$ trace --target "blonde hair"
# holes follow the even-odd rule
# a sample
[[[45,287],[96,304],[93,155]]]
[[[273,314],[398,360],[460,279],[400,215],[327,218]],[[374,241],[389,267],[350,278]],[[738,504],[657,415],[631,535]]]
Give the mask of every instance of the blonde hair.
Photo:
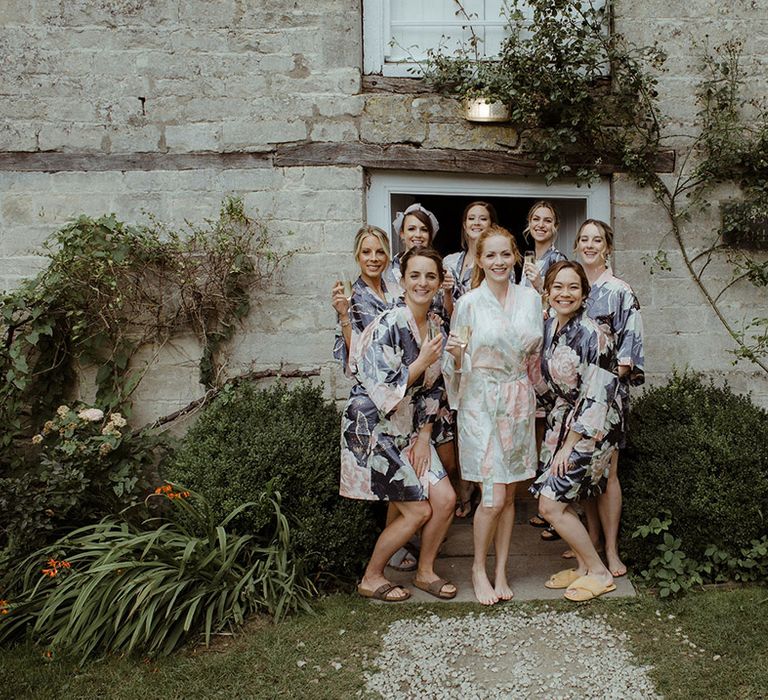
[[[527,224],[523,231],[523,235],[527,241],[530,235],[530,226],[531,220],[536,210],[540,208],[547,208],[553,213],[554,235],[556,235],[559,227],[560,221],[559,215],[553,204],[546,200],[540,200],[535,202],[528,212],[526,219]]]
[[[612,227],[604,221],[590,218],[585,220],[580,226],[575,237],[573,249],[576,251],[581,233],[586,226],[591,224],[597,227],[603,236],[606,242],[607,254],[609,255],[613,252],[614,242],[614,233]]]
[[[386,254],[388,262],[391,258],[390,246],[387,234],[379,227],[371,225],[365,225],[358,230],[355,236],[354,243],[354,254],[355,260],[358,260],[363,244],[364,239],[368,236],[372,236],[376,238],[382,246]]]
[[[506,238],[514,257],[515,264],[521,263],[521,257],[513,235],[504,227],[497,225],[493,225],[482,233],[478,239],[476,246],[476,256],[472,270],[471,285],[473,289],[479,286],[485,277],[485,272],[481,267],[479,263],[484,249],[485,242],[492,237],[499,236]]]

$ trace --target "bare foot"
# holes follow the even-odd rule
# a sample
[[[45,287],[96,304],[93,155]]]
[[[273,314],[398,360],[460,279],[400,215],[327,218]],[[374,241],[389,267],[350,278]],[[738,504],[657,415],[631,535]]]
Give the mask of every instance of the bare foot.
[[[473,566],[472,575],[472,581],[475,595],[478,602],[484,605],[492,605],[498,602],[499,598],[496,594],[484,570],[478,571]]]
[[[499,600],[506,601],[513,599],[514,593],[505,578],[501,578],[497,576],[494,591]]]
[[[616,554],[610,554],[606,553],[606,556],[609,570],[614,577],[620,577],[626,575],[627,571],[627,567]]]

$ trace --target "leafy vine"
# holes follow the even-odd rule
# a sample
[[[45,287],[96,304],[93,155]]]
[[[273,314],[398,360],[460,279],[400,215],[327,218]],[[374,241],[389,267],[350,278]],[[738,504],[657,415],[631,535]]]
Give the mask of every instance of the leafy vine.
[[[103,410],[130,413],[130,400],[150,362],[137,363],[137,352],[150,345],[158,350],[173,337],[192,331],[201,341],[200,378],[207,388],[218,383],[218,352],[248,312],[253,289],[264,288],[291,252],[277,252],[266,227],[246,216],[241,200],[230,197],[223,202],[218,219],[177,232],[154,221],[149,227],[128,226],[111,215],[94,219],[82,216],[53,235],[45,244],[48,267],[14,291],[0,296],[0,465],[18,459],[12,448],[17,439],[38,430],[40,417],[50,415],[72,392],[79,364],[95,367],[96,402]]]
[[[607,168],[626,172],[639,187],[650,187],[668,219],[669,229],[684,265],[712,311],[735,343],[734,360],[746,359],[768,374],[768,317],[757,316],[739,328],[726,312],[722,295],[742,280],[764,289],[768,284],[768,263],[755,252],[768,249],[768,113],[764,103],[742,98],[745,79],[740,67],[741,44],[733,40],[704,53],[702,81],[697,92],[698,113],[693,136],[669,134],[658,101],[658,75],[664,70],[665,54],[658,46],[635,46],[621,34],[610,30],[610,3],[596,7],[592,1],[526,0],[527,15],[520,0],[510,0],[504,6],[507,35],[496,57],[479,58],[478,35],[470,26],[475,17],[458,1],[456,15],[467,20],[471,38],[451,52],[444,44],[428,52],[418,68],[435,91],[461,99],[482,95],[511,103],[513,124],[522,131],[522,149],[548,183],[566,176],[581,184],[593,181]],[[721,207],[722,222],[711,243],[699,251],[687,237],[687,225],[707,208],[714,186],[726,183],[738,187],[741,197],[727,202]],[[717,290],[704,274],[715,257],[721,257],[731,266],[732,276]],[[657,171],[657,163],[668,144],[676,160],[675,176],[666,180]],[[648,260],[653,268],[670,269],[666,252],[662,248]]]

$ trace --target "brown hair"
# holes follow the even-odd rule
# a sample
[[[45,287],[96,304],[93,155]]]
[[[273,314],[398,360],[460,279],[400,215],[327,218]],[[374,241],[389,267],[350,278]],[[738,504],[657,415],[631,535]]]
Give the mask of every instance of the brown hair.
[[[430,247],[418,246],[414,246],[404,253],[400,260],[400,271],[403,278],[405,277],[409,261],[415,257],[425,257],[436,263],[440,284],[442,284],[445,275],[443,267],[443,261],[441,255],[434,249]]]
[[[520,254],[513,236],[507,229],[497,225],[493,225],[482,233],[478,239],[476,246],[476,256],[472,270],[471,285],[473,289],[479,286],[485,277],[485,273],[479,264],[485,242],[490,238],[494,236],[501,236],[507,239],[514,257],[515,264],[519,264],[521,260]]]
[[[421,210],[414,209],[414,210],[404,214],[402,223],[400,227],[399,234],[402,235],[405,228],[405,223],[408,217],[412,216],[416,218],[426,226],[429,233],[429,245],[431,245],[434,238],[435,232],[434,233],[432,222],[429,216]]]
[[[533,215],[538,208],[548,208],[552,213],[554,222],[554,231],[556,236],[560,222],[560,218],[556,209],[552,203],[546,200],[539,200],[532,205],[527,214],[526,219],[527,224],[523,232],[523,235],[527,241],[530,233],[530,223]]]
[[[378,227],[370,225],[365,225],[360,228],[355,235],[354,244],[354,254],[355,260],[358,260],[363,244],[364,239],[368,236],[373,236],[379,241],[386,254],[388,261],[391,259],[390,247],[388,237],[385,231]]]
[[[613,251],[614,239],[614,233],[612,227],[604,221],[590,218],[585,220],[580,226],[577,232],[574,242],[574,251],[577,250],[578,241],[584,227],[590,224],[595,225],[600,231],[605,239],[607,250],[607,254],[611,254]]]
[[[571,269],[576,272],[580,280],[583,299],[584,301],[588,297],[590,290],[590,284],[586,274],[581,264],[577,262],[568,260],[562,260],[552,265],[546,272],[543,284],[545,293],[549,293],[551,287],[560,271],[564,269]]]
[[[466,206],[463,212],[461,222],[461,245],[462,249],[466,250],[468,246],[467,244],[466,229],[465,230],[467,216],[470,209],[476,206],[481,206],[487,210],[492,225],[498,224],[498,217],[494,206],[488,202],[482,201],[473,201]]]

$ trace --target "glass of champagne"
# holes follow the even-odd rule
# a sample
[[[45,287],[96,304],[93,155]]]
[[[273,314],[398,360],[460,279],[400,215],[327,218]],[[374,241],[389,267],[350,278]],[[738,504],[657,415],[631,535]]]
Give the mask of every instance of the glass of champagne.
[[[350,277],[346,273],[342,272],[339,275],[339,279],[343,285],[344,295],[348,300],[351,299],[352,293],[352,289],[353,283]]]
[[[427,333],[428,341],[430,341],[437,337],[441,335],[439,326],[437,322],[431,318],[428,319]]]
[[[534,251],[530,250],[526,250],[524,254],[524,264],[529,264],[535,265],[536,260],[536,256]]]
[[[466,348],[471,338],[471,327],[468,325],[460,325],[455,328],[454,332],[463,351]]]

